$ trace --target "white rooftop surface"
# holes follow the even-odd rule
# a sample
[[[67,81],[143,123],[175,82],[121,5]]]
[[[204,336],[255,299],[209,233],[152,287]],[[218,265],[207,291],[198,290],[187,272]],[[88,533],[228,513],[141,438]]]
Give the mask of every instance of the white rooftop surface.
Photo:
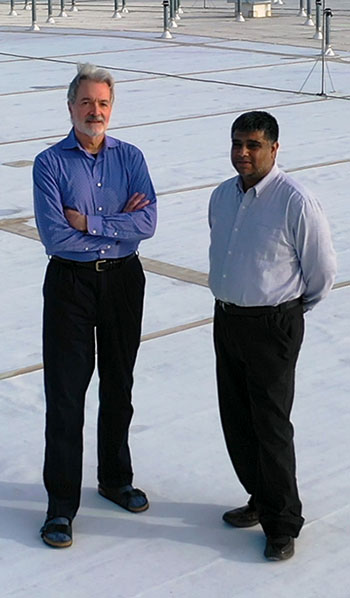
[[[81,35],[79,30],[48,31],[42,26],[40,33],[0,26],[0,105],[2,117],[0,140],[1,203],[0,208],[1,293],[0,348],[1,353],[0,404],[1,417],[0,492],[0,595],[5,598],[88,598],[103,595],[112,598],[263,598],[350,598],[350,413],[349,409],[350,321],[349,189],[350,185],[349,51],[327,62],[326,84],[327,98],[319,96],[321,72],[315,49],[254,42],[178,35],[174,41],[160,41],[158,34],[131,32]],[[134,516],[111,504],[96,493],[96,445],[97,377],[93,378],[87,397],[82,505],[73,525],[74,543],[68,550],[52,550],[43,544],[38,533],[45,516],[46,497],[42,482],[44,406],[41,363],[41,285],[47,260],[40,242],[15,233],[16,218],[27,219],[27,231],[34,231],[30,164],[37,153],[66,134],[70,126],[65,104],[66,85],[74,75],[76,61],[87,61],[110,68],[119,82],[110,134],[139,146],[145,154],[159,197],[159,223],[156,237],[140,245],[141,256],[206,274],[208,245],[207,206],[211,191],[218,183],[234,174],[229,159],[229,128],[235,117],[246,109],[267,109],[277,117],[281,128],[280,165],[317,194],[329,218],[338,259],[337,288],[307,317],[306,336],[299,360],[293,419],[295,426],[299,484],[306,522],[296,545],[296,556],[286,563],[270,563],[263,558],[264,537],[259,527],[248,530],[232,529],[220,520],[225,510],[244,504],[247,498],[228,461],[218,417],[211,323],[213,300],[207,287],[148,272],[143,335],[154,333],[154,338],[142,341],[135,373],[134,399],[135,413],[130,433],[136,484],[147,492],[152,506],[148,511]],[[7,162],[28,161],[28,166],[7,166]],[[12,375],[22,368],[32,369],[29,373]],[[314,67],[301,95],[297,93]],[[182,326],[166,335],[160,332]]]

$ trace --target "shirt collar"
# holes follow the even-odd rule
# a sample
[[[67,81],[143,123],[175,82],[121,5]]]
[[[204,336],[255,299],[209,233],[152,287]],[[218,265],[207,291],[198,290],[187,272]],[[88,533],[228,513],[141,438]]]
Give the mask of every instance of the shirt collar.
[[[81,150],[85,151],[79,142],[76,136],[74,130],[73,126],[68,135],[62,142],[62,149],[72,149],[77,148]],[[105,135],[104,147],[109,149],[115,147],[120,143],[118,139]]]
[[[256,197],[258,197],[271,182],[278,176],[279,170],[278,166],[275,163],[269,173],[255,185],[255,189]]]
[[[276,163],[275,163],[272,168],[267,175],[260,180],[256,185],[251,188],[255,191],[255,196],[258,197],[264,190],[267,186],[271,182],[277,177],[279,173],[279,169]],[[244,192],[240,176],[238,176],[236,182],[238,188],[243,194]]]

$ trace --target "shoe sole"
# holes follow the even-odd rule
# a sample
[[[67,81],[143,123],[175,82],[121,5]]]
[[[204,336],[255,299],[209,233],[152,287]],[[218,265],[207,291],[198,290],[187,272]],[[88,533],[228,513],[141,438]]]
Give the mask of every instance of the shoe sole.
[[[223,516],[223,521],[228,524],[234,527],[239,528],[246,528],[253,527],[259,524],[259,520],[255,520],[250,522],[241,522],[243,523],[235,522],[231,521],[229,518],[225,518],[225,516]]]
[[[71,546],[73,542],[73,540],[72,539],[64,542],[57,542],[53,541],[48,538],[44,536],[42,536],[42,539],[44,543],[51,547],[56,548],[66,548]]]
[[[137,508],[130,508],[126,506],[121,504],[117,501],[108,496],[100,489],[98,489],[98,492],[101,496],[117,505],[122,508],[130,512],[135,513],[146,511],[149,507],[149,502],[142,506]]]
[[[292,557],[293,557],[294,553],[293,551],[292,553],[284,555],[279,556],[281,557],[273,556],[267,556],[265,553],[264,555],[267,560],[274,562],[282,561],[287,560]]]
[[[267,560],[276,562],[277,561],[282,561],[287,560],[292,557],[293,557],[295,553],[294,548],[291,548],[293,549],[285,553],[281,553],[278,556],[273,554],[269,555],[265,549],[264,555]]]

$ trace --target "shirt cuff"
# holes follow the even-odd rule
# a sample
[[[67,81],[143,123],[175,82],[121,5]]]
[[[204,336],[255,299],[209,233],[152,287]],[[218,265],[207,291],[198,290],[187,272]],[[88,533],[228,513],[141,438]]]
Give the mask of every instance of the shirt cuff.
[[[94,236],[102,236],[102,217],[100,216],[92,215],[88,215],[87,218],[87,227],[88,233]]]

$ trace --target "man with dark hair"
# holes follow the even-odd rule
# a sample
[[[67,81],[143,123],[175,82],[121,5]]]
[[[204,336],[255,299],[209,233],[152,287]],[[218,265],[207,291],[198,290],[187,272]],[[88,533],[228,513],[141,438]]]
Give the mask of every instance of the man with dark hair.
[[[223,520],[236,527],[251,527],[260,522],[267,538],[264,555],[271,560],[284,560],[294,555],[294,541],[303,525],[302,506],[298,495],[292,425],[290,416],[294,395],[295,368],[304,330],[304,314],[326,296],[334,281],[336,265],[328,224],[317,200],[300,185],[280,170],[275,163],[278,147],[278,124],[273,116],[265,112],[250,112],[242,115],[232,124],[231,162],[239,174],[218,186],[211,196],[209,214],[211,232],[209,284],[215,298],[214,339],[217,363],[217,384],[221,419],[228,453],[240,481],[250,496],[248,505],[224,513]]]
[[[69,86],[68,107],[73,125],[68,137],[38,155],[34,165],[34,202],[36,221],[41,239],[50,258],[44,284],[43,352],[46,405],[46,444],[44,470],[44,481],[48,496],[47,518],[41,530],[42,541],[51,546],[61,548],[72,545],[72,521],[79,507],[81,493],[84,405],[86,391],[95,367],[95,339],[96,335],[99,382],[98,447],[98,493],[131,512],[143,511],[149,507],[145,493],[132,486],[133,475],[128,440],[128,433],[133,411],[131,400],[133,371],[140,340],[145,278],[137,251],[140,241],[153,235],[156,222],[156,200],[154,190],[142,152],[134,146],[106,135],[114,98],[114,80],[109,72],[89,64],[78,66],[78,73]]]
[[[237,131],[242,131],[252,133],[258,131],[264,131],[265,137],[272,143],[278,142],[279,134],[279,127],[276,119],[268,113],[261,111],[251,111],[253,112],[244,113],[237,118],[233,123],[231,129],[231,139],[233,139],[234,133]]]

